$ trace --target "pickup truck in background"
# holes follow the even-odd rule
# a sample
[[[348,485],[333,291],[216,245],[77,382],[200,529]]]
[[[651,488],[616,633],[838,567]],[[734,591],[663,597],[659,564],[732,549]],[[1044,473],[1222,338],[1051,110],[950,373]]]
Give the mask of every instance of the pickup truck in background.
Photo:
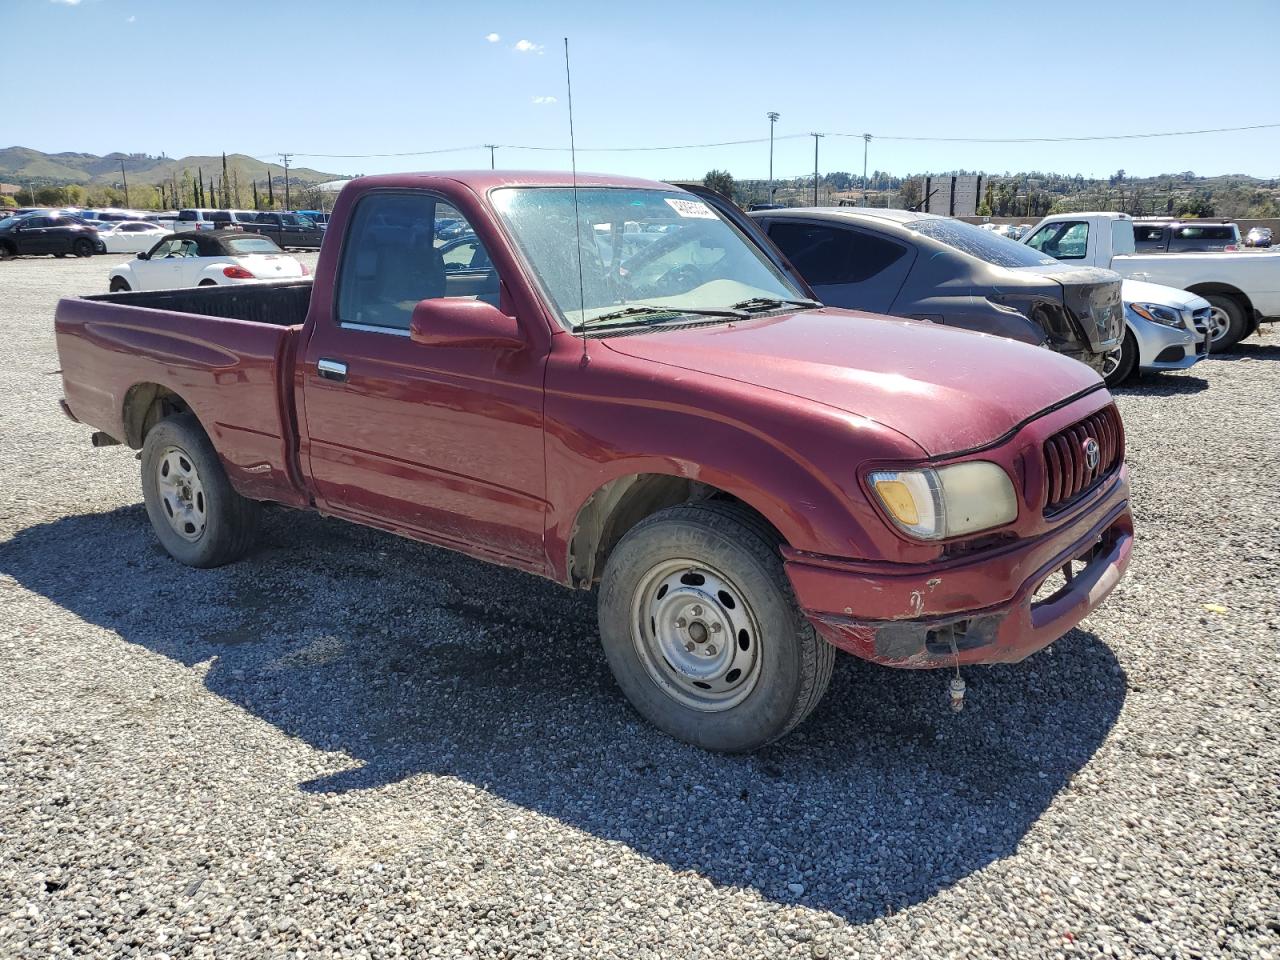
[[[1203,297],[1211,304],[1210,349],[1224,350],[1256,331],[1259,323],[1280,320],[1280,257],[1270,252],[1135,254],[1134,221],[1128,214],[1107,212],[1056,214],[1041,220],[1022,242],[1062,262],[1110,268],[1127,278],[1183,289]]]
[[[62,299],[55,320],[67,415],[95,429],[94,444],[138,448],[145,508],[160,543],[177,561],[203,568],[231,562],[251,550],[262,500],[344,518],[550,578],[570,588],[598,589],[598,623],[605,654],[620,687],[641,714],[672,736],[715,750],[750,750],[785,735],[813,709],[827,688],[837,648],[890,667],[928,668],[1018,661],[1061,637],[1104,599],[1127,569],[1133,541],[1122,423],[1102,380],[1083,364],[1044,349],[935,325],[825,307],[743,214],[666,184],[609,176],[483,173],[391,175],[352,180],[341,194],[312,280]],[[436,226],[443,212],[463,220],[484,252],[447,271]],[[661,235],[640,247],[628,242],[637,232]]]
[[[293,213],[260,212],[254,221],[239,223],[245,231],[258,233],[271,238],[280,248],[319,249],[325,236],[325,230],[308,218],[299,214]]]

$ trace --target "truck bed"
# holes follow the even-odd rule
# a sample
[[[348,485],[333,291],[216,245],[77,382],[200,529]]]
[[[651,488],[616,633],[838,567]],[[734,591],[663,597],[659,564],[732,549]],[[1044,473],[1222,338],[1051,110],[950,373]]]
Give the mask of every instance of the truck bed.
[[[153,291],[136,291],[85,296],[80,299],[203,316],[227,318],[281,326],[299,326],[305,321],[312,289],[312,279],[307,279],[237,285],[198,287]]]
[[[56,310],[55,329],[68,412],[76,419],[134,447],[139,443],[141,418],[155,397],[177,397],[176,405],[194,412],[219,452],[232,484],[245,496],[297,505],[308,503],[296,462],[297,441],[292,381],[293,360],[309,304],[310,280],[236,286],[122,293],[63,299]]]

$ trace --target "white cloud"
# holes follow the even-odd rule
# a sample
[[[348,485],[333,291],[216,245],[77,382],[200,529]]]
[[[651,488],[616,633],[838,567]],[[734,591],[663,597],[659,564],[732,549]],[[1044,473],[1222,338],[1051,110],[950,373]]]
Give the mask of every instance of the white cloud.
[[[491,32],[484,37],[485,40],[490,43],[496,43],[501,40],[501,36],[497,33]]]
[[[127,18],[126,22],[128,23],[132,23],[136,22],[136,16],[131,15]]]
[[[543,45],[534,43],[526,39],[521,39],[514,45],[513,49],[519,52],[536,52],[541,53],[543,50]]]
[[[557,102],[557,98],[554,96],[534,96],[532,99],[532,103],[541,105],[546,104],[553,104]]]
[[[83,0],[50,0],[52,3],[70,6],[78,6]]]

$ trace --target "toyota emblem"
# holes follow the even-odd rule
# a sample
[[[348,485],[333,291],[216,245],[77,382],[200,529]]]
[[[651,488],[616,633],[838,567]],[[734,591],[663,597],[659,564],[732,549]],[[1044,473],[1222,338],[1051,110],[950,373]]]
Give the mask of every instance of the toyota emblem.
[[[1087,438],[1082,445],[1085,462],[1089,471],[1093,471],[1098,467],[1100,460],[1100,447],[1097,441],[1092,438]]]

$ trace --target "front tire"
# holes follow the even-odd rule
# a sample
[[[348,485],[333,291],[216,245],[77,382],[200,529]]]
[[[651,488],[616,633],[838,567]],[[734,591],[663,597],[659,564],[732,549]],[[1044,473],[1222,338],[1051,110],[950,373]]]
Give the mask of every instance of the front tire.
[[[1109,387],[1118,386],[1127,380],[1135,371],[1138,361],[1139,352],[1135,337],[1131,330],[1126,329],[1121,347],[1105,358],[1103,373],[1105,383]]]
[[[708,501],[666,508],[638,524],[625,535],[607,561],[599,593],[599,624],[604,649],[617,683],[640,714],[669,735],[707,749],[734,752],[752,751],[789,733],[814,709],[829,684],[836,649],[820,637],[799,611],[783,569],[777,537],[755,516],[732,502]]]
[[[142,452],[142,484],[146,509],[153,528],[164,549],[179,562],[198,568],[217,567],[241,558],[254,545],[260,514],[260,505],[239,495],[231,485],[212,444],[193,414],[184,414],[162,420],[147,433]]]
[[[1205,294],[1204,298],[1211,304],[1212,309],[1209,327],[1210,339],[1209,352],[1214,353],[1229,349],[1248,335],[1248,324],[1244,308],[1236,298],[1226,294]]]
[[[127,292],[131,290],[129,283],[124,279],[120,277],[113,277],[110,282],[109,292]]]
[[[73,244],[71,252],[76,256],[82,258],[87,258],[93,256],[94,248],[92,242],[84,238],[79,238]]]

